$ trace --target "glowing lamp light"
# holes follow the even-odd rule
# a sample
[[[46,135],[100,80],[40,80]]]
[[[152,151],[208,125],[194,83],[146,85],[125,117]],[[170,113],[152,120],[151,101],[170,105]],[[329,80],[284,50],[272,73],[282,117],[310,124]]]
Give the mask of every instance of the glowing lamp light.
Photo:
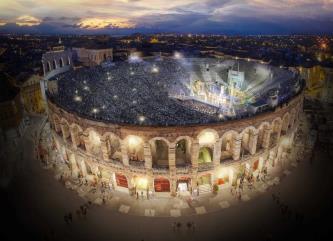
[[[131,148],[134,147],[138,146],[140,144],[141,140],[139,137],[135,136],[129,136],[128,141],[129,148],[130,146]]]
[[[145,121],[145,117],[143,116],[139,116],[138,119],[140,122],[144,122]]]
[[[92,111],[92,113],[96,114],[97,113],[100,111],[96,108],[93,108]]]
[[[83,101],[82,100],[82,97],[81,96],[77,96],[77,94],[74,98],[74,101],[79,102]]]
[[[203,145],[206,144],[213,144],[215,141],[215,136],[213,132],[206,131],[208,132],[204,132],[199,138],[199,144]]]
[[[136,187],[140,189],[147,189],[148,185],[148,181],[147,178],[139,177],[141,178],[136,178]]]
[[[175,52],[174,54],[174,58],[179,59],[183,58],[182,57],[182,56],[179,52]]]
[[[83,89],[87,91],[89,91],[89,87],[88,86],[84,86],[84,88]]]
[[[159,70],[155,65],[152,69],[152,73],[158,73],[159,71]]]

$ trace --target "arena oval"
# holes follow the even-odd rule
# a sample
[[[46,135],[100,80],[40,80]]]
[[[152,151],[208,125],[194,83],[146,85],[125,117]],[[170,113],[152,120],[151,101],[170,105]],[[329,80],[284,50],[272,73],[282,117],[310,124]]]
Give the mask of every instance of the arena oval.
[[[299,116],[303,105],[303,92],[293,99],[272,111],[248,118],[212,124],[168,127],[156,127],[110,124],[82,118],[73,113],[69,113],[48,100],[49,114],[49,119],[56,147],[71,171],[71,176],[83,178],[90,182],[103,181],[113,189],[131,194],[141,192],[157,195],[175,195],[179,192],[183,194],[196,192],[200,194],[211,191],[213,185],[217,185],[222,188],[234,185],[241,174],[250,173],[255,175],[268,165],[276,165],[284,151],[285,143],[292,144],[297,129]]]

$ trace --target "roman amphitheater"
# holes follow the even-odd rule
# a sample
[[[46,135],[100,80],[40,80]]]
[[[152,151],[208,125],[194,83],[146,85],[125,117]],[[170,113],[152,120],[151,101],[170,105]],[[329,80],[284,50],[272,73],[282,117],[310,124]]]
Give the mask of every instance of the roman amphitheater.
[[[70,168],[72,177],[84,179],[89,183],[103,182],[111,189],[134,195],[138,192],[157,197],[172,197],[178,195],[202,195],[216,188],[220,190],[232,186],[237,186],[243,176],[257,176],[268,166],[277,165],[293,142],[303,104],[303,94],[304,84],[294,72],[254,62],[229,60],[200,59],[151,58],[142,60],[134,59],[130,61],[68,71],[56,75],[48,80],[47,89],[48,116],[56,149],[60,154],[64,163]]]

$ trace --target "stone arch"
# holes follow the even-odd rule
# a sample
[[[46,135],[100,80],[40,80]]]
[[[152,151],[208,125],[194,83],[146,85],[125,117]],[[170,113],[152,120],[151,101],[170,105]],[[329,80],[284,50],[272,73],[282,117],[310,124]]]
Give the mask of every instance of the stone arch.
[[[53,114],[53,116],[54,128],[57,133],[60,133],[61,131],[60,119],[58,115],[57,114]]]
[[[107,160],[113,160],[117,161],[122,162],[121,143],[122,145],[120,137],[115,134],[111,132],[108,132],[104,134],[102,138],[105,142],[105,150],[103,151],[104,159]]]
[[[278,142],[280,136],[282,124],[282,121],[280,117],[278,117],[272,121],[271,129],[270,142],[270,146],[276,145]]]
[[[186,166],[190,164],[191,164],[191,152],[192,142],[192,138],[191,138],[187,136],[180,136],[182,137],[178,137],[175,142],[175,157],[176,167],[179,166]]]
[[[101,154],[101,139],[100,135],[94,128],[90,127],[89,128],[85,130],[84,135],[86,136],[85,141],[85,147],[87,151],[91,154],[98,156]]]
[[[213,162],[213,149],[212,147],[204,146],[199,149],[198,164],[211,163]]]
[[[59,59],[59,64],[60,68],[64,67],[65,63],[64,65],[64,61],[62,57]]]
[[[290,119],[290,115],[287,111],[287,113],[285,113],[282,120],[281,135],[286,135],[287,133],[287,132],[289,125]]]
[[[52,70],[51,63],[48,61],[46,65],[46,69],[47,71],[46,70],[47,73],[51,71]]]
[[[57,61],[54,59],[52,62],[52,68],[53,70],[57,69]]]
[[[124,139],[124,143],[126,150],[127,155],[130,162],[140,162],[144,163],[144,142],[142,138],[138,136],[133,135],[129,135]]]
[[[255,154],[256,150],[257,142],[257,130],[255,127],[251,126],[247,127],[241,132],[241,155],[251,155]]]
[[[270,133],[270,123],[268,122],[265,122],[261,123],[258,129],[258,133],[257,146],[257,151],[259,151],[267,147],[265,142],[269,141],[268,140],[267,137],[269,137]]]
[[[71,142],[72,140],[71,141],[70,125],[66,119],[62,118],[61,121],[61,128],[63,139],[67,142]]]
[[[212,129],[204,129],[198,134],[197,138],[200,146],[213,146],[219,138],[219,136],[216,130]]]
[[[231,130],[224,133],[221,138],[221,153],[220,162],[225,161],[231,159],[233,159],[233,147],[234,149],[236,139],[239,134],[236,131],[232,130]]]
[[[169,168],[169,148],[170,144],[168,140],[164,138],[160,137],[158,137],[151,139],[149,142],[151,151],[152,159],[152,163],[153,167],[156,167]]]

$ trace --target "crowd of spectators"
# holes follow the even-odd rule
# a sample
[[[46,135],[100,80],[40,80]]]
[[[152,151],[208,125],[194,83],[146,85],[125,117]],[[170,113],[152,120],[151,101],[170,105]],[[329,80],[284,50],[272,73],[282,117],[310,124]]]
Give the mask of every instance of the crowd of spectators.
[[[144,60],[136,62],[118,62],[114,64],[73,70],[55,76],[50,82],[57,82],[57,92],[48,91],[48,98],[55,103],[68,111],[73,112],[83,117],[114,123],[164,126],[173,125],[202,124],[223,121],[218,110],[214,111],[214,108],[209,107],[205,108],[202,103],[183,103],[178,99],[169,97],[181,93],[187,96],[191,95],[190,87],[191,79],[190,67],[170,58]],[[240,113],[241,117],[249,116],[245,113]]]

